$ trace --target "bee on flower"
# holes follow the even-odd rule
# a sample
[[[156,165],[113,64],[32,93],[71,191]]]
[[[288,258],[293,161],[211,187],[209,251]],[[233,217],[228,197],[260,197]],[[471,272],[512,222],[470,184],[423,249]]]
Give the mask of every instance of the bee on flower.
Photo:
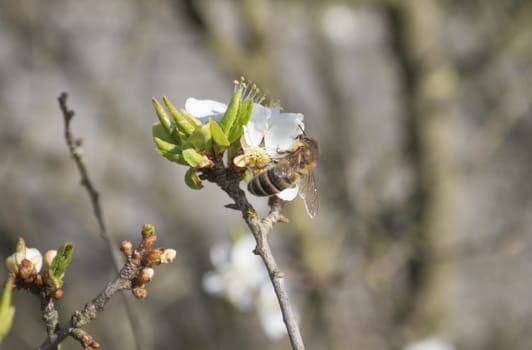
[[[253,84],[243,79],[234,82],[234,95],[229,105],[213,100],[201,100],[190,98],[186,100],[185,108],[179,112],[165,99],[169,111],[174,114],[173,123],[165,116],[161,106],[154,102],[160,121],[158,129],[154,129],[154,138],[160,153],[170,160],[191,166],[191,170],[186,174],[193,175],[210,167],[214,164],[210,157],[221,149],[228,149],[233,152],[228,158],[234,166],[248,169],[253,177],[248,184],[248,190],[255,196],[277,196],[284,201],[291,201],[299,194],[304,200],[308,214],[313,218],[318,212],[318,194],[312,172],[317,163],[318,143],[304,134],[303,113],[283,113],[278,103],[266,103],[267,97]],[[188,147],[198,144],[194,129],[199,130],[208,125],[210,135],[216,146],[214,150],[198,147],[192,150]],[[191,188],[201,188],[199,175],[193,179],[189,176],[186,181]],[[191,128],[181,127],[187,118],[195,120],[190,123]],[[178,141],[173,144],[165,144],[172,137]],[[160,136],[162,127],[167,131],[165,137]],[[235,153],[235,144],[239,146],[239,151]],[[213,143],[203,142],[208,148]]]

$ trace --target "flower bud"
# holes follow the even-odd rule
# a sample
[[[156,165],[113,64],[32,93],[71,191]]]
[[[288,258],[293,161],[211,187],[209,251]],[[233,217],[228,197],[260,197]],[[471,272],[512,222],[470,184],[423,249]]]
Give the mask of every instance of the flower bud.
[[[133,246],[131,241],[127,240],[123,240],[121,243],[120,250],[128,257],[130,257],[133,253]]]
[[[155,233],[155,229],[153,225],[148,224],[144,224],[142,230],[142,234],[143,238],[146,238],[154,234]]]
[[[53,292],[52,297],[57,300],[58,300],[62,298],[64,293],[62,289],[57,289]]]
[[[176,254],[176,250],[172,249],[165,249],[161,255],[160,258],[162,264],[171,263],[175,259],[177,252]]]
[[[19,266],[19,271],[18,273],[21,279],[29,283],[32,282],[32,278],[31,280],[32,275],[34,275],[35,268],[33,264],[30,260],[24,258]]]
[[[43,259],[41,254],[38,249],[34,248],[27,248],[25,242],[23,238],[19,238],[17,244],[15,253],[14,253],[6,259],[6,263],[8,270],[15,273],[19,272],[21,267],[24,260],[28,261],[24,266],[26,273],[30,270],[34,270],[37,272],[39,272],[42,266]]]
[[[45,270],[49,270],[52,265],[52,263],[54,259],[57,254],[57,250],[48,250],[44,255],[44,264]]]
[[[135,297],[139,299],[143,299],[146,298],[148,293],[146,289],[139,287],[137,287],[132,289],[132,292]]]
[[[146,267],[142,269],[139,278],[140,282],[143,284],[150,282],[152,280],[154,273],[154,269],[152,268]]]

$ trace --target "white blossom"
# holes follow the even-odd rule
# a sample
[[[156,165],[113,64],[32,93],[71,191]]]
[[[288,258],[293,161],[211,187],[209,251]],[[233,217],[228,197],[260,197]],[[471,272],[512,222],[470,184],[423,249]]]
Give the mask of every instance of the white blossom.
[[[282,113],[280,106],[267,107],[255,102],[254,101],[251,115],[248,124],[243,127],[243,139],[248,152],[253,152],[259,154],[264,152],[271,158],[281,158],[285,156],[283,152],[289,150],[298,136],[304,131],[304,115],[300,113]],[[227,104],[212,100],[200,100],[193,98],[187,98],[185,105],[185,110],[205,124],[210,117],[219,123],[227,109]],[[299,191],[299,186],[297,183],[295,187],[286,189],[277,194],[278,197],[286,201],[291,201],[296,197]]]
[[[203,277],[202,283],[204,290],[211,294],[225,298],[239,310],[243,311],[256,310],[262,326],[267,336],[276,339],[285,335],[286,331],[279,306],[268,276],[259,258],[251,252],[255,247],[255,240],[249,235],[241,238],[232,246],[221,244],[215,245],[211,248],[210,257],[215,269],[206,273]]]
[[[405,346],[404,350],[456,350],[456,348],[450,343],[442,339],[434,337],[429,337],[416,342],[410,343]]]

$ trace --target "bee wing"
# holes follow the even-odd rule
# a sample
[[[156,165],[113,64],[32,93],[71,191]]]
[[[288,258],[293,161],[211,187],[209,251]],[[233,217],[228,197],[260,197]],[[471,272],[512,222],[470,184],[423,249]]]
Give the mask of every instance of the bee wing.
[[[300,189],[299,193],[300,197],[304,200],[305,205],[308,215],[312,218],[316,216],[318,212],[319,204],[319,199],[318,192],[314,176],[312,172],[302,177],[300,184]]]

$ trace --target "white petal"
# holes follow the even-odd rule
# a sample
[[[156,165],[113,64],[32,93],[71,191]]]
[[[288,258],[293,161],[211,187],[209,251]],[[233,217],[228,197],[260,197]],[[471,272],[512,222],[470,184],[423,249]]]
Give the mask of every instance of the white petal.
[[[302,132],[301,129],[303,126],[303,115],[298,113],[281,113],[270,120],[271,125],[269,130],[265,137],[265,146],[268,153],[275,157],[281,157],[284,156],[276,151],[280,150],[288,150],[292,145],[298,135]]]
[[[205,291],[210,294],[219,295],[223,294],[224,288],[224,282],[222,277],[218,274],[211,271],[209,271],[203,276],[202,281],[202,286]]]
[[[276,339],[280,338],[286,334],[286,329],[282,318],[282,314],[273,289],[270,284],[265,284],[261,287],[257,304],[257,309],[262,326],[266,334],[271,338]]]
[[[444,340],[437,338],[431,337],[414,343],[408,344],[403,350],[455,350],[455,347],[450,343]]]
[[[227,244],[214,244],[210,249],[209,254],[211,262],[214,267],[218,269],[222,269],[229,264],[230,256],[230,246]]]
[[[299,191],[299,185],[296,185],[296,186],[292,188],[288,188],[284,190],[277,194],[277,198],[278,197],[283,200],[288,201],[292,201],[297,195]]]
[[[26,259],[31,261],[34,266],[36,271],[39,272],[42,266],[42,263],[43,259],[41,254],[39,250],[35,248],[27,248],[26,251]]]
[[[271,117],[272,113],[271,109],[255,103],[248,123],[244,128],[244,137],[248,145],[255,147],[259,146],[262,140],[268,129],[268,122]]]
[[[200,100],[193,98],[188,98],[185,103],[185,108],[187,112],[188,112],[197,118],[206,118],[221,119],[227,108],[227,105],[217,101],[211,100]]]

